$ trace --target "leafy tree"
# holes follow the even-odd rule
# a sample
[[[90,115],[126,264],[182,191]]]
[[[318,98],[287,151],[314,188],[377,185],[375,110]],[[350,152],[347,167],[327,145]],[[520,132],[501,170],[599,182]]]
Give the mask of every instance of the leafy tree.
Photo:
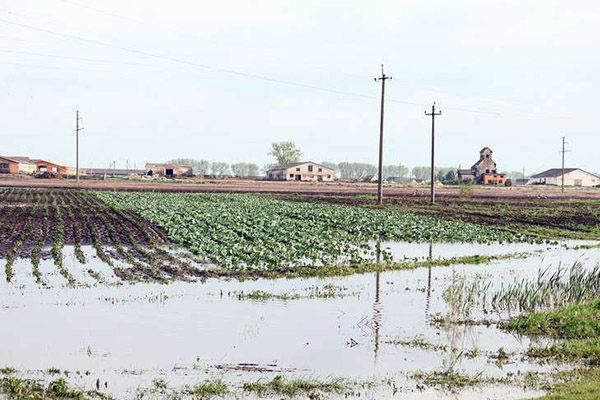
[[[283,165],[299,161],[302,155],[302,151],[294,142],[287,141],[278,142],[272,143],[271,150],[268,154],[276,158],[278,164]]]
[[[231,165],[231,170],[235,176],[245,177],[246,176],[257,176],[259,167],[255,164],[251,163],[236,163]]]
[[[338,169],[341,179],[360,179],[370,175],[374,175],[377,174],[377,167],[374,165],[366,163],[357,163],[343,162],[338,164]]]
[[[430,174],[431,168],[429,167],[421,166],[417,166],[412,168],[412,176],[413,174],[414,178],[421,181],[430,180]]]
[[[248,163],[248,176],[255,177],[259,175],[259,167],[257,164],[253,163]]]
[[[220,176],[229,175],[230,173],[229,169],[229,164],[228,164],[224,162],[212,162],[211,165],[212,174],[216,176]]]
[[[248,171],[247,164],[245,163],[235,163],[231,165],[231,172],[232,170],[234,176],[246,176],[248,175]]]
[[[436,168],[436,179],[441,182],[445,182],[446,181],[446,177],[450,171],[454,171],[454,167],[438,167],[440,168]]]
[[[384,166],[383,170],[383,174],[384,178],[395,177],[403,177],[407,176],[409,171],[407,167],[403,165],[399,164],[397,165],[388,165]]]
[[[449,170],[446,175],[444,181],[449,183],[453,183],[456,182],[457,176],[456,178],[456,174],[454,170]]]

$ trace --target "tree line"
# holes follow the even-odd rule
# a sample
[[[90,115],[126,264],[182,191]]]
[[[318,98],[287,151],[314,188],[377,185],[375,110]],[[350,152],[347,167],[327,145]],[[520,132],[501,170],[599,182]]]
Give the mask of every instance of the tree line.
[[[207,160],[198,160],[186,158],[179,158],[177,159],[168,160],[167,163],[188,165],[191,166],[195,175],[235,176],[244,177],[255,177],[260,175],[260,168],[257,164],[253,163],[240,162],[240,163],[229,164],[225,162],[211,162]]]
[[[184,158],[170,160],[169,163],[190,165],[194,169],[194,173],[198,175],[232,176],[245,177],[256,177],[260,175],[265,175],[268,170],[276,166],[284,165],[300,161],[303,154],[301,150],[294,142],[284,141],[272,143],[269,154],[277,161],[273,164],[268,164],[260,168],[257,164],[245,162],[230,164],[223,162],[210,162],[206,160],[199,160]],[[356,162],[343,162],[337,163],[323,160],[320,164],[333,170],[338,178],[346,180],[358,180],[378,175],[378,168],[375,164]],[[419,181],[430,181],[431,168],[427,166],[416,166],[411,169],[401,164],[392,164],[383,166],[383,175],[384,179],[395,177],[400,178],[413,178]],[[456,167],[435,167],[435,177],[437,181],[451,183],[456,182]],[[515,171],[506,174],[512,179],[522,178],[522,172]]]

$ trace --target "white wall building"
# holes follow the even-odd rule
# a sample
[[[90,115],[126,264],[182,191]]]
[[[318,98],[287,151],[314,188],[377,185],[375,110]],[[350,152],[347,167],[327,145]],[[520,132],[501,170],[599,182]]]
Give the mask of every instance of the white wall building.
[[[587,187],[600,185],[600,177],[598,176],[578,168],[564,168],[564,184],[567,186],[587,186]],[[526,184],[538,184],[557,185],[561,185],[562,181],[562,168],[554,168],[532,176]]]
[[[269,179],[280,180],[311,181],[333,181],[334,177],[335,171],[324,166],[311,162],[299,162],[275,167],[267,171],[267,176]]]

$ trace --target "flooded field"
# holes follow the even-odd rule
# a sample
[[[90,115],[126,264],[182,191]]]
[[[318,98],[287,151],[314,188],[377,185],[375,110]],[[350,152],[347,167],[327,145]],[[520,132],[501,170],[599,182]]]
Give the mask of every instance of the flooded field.
[[[64,264],[79,284],[71,286],[51,260],[40,260],[42,283],[37,283],[28,259],[16,259],[10,284],[2,275],[0,287],[0,350],[2,366],[16,369],[15,376],[49,381],[62,377],[74,386],[90,390],[97,389],[118,399],[151,398],[205,398],[188,390],[202,382],[220,382],[229,389],[220,395],[231,398],[278,397],[276,392],[253,390],[255,383],[266,384],[278,379],[318,382],[333,389],[321,398],[424,399],[508,399],[526,398],[542,394],[537,384],[568,365],[541,364],[524,356],[532,341],[503,331],[496,326],[497,314],[475,310],[473,319],[490,323],[463,325],[439,323],[440,317],[453,313],[443,294],[457,277],[489,280],[495,286],[525,278],[536,278],[540,269],[554,269],[580,262],[587,268],[596,266],[600,249],[579,248],[575,242],[552,245],[508,244],[504,245],[384,243],[397,258],[444,258],[468,255],[521,255],[477,265],[455,265],[353,275],[345,277],[291,279],[226,280],[211,278],[188,282],[130,284],[118,278],[109,267],[96,258],[92,247],[82,246],[88,264],[80,264],[71,245],[64,248]],[[453,371],[476,380],[462,388],[432,384],[428,377]]]

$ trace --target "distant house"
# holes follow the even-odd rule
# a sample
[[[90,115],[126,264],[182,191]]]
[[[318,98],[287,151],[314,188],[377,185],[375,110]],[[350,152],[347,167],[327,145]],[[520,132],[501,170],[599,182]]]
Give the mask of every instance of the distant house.
[[[593,186],[600,185],[600,177],[594,174],[585,171],[579,168],[564,168],[564,184],[568,186]],[[562,185],[563,172],[561,168],[553,168],[532,176],[527,183],[532,184]]]
[[[471,168],[470,170],[460,169],[457,170],[458,181],[461,183],[471,181],[481,184],[505,184],[507,179],[505,174],[497,173],[497,163],[492,159],[493,152],[489,147],[485,147],[480,150],[479,159]]]
[[[16,174],[20,173],[25,174],[32,174],[36,172],[36,165],[30,161],[27,157],[13,156],[0,156],[0,173],[9,173]]]
[[[193,171],[193,167],[190,165],[179,164],[157,163],[146,163],[145,170],[145,175],[149,176],[170,177],[168,178],[179,177],[189,177],[194,175]]]
[[[275,180],[284,180],[288,181],[292,180],[299,181],[333,181],[335,172],[334,170],[308,160],[307,162],[299,162],[273,167],[267,171],[267,178]]]

